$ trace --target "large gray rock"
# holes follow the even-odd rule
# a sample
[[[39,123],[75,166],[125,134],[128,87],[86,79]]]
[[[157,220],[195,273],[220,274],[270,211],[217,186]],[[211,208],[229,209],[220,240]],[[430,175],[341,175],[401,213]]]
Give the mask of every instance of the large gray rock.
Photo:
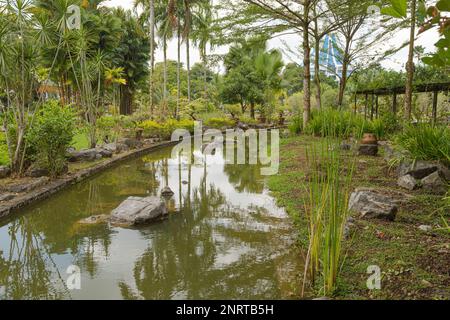
[[[113,153],[119,153],[128,151],[130,149],[126,144],[120,143],[111,143],[103,146],[102,149]]]
[[[113,156],[113,152],[102,148],[98,149],[97,150],[98,154],[99,154],[104,158],[111,158]]]
[[[431,194],[442,195],[446,194],[449,190],[449,186],[446,181],[445,182],[438,171],[437,171],[426,177],[421,180],[421,183],[424,189],[425,190]]]
[[[130,197],[122,203],[119,207],[112,211],[110,220],[112,224],[128,226],[137,226],[146,224],[161,220],[167,217],[168,213],[165,203],[160,198],[154,197],[141,198],[137,197]]]
[[[398,173],[399,177],[406,175],[410,175],[416,179],[422,179],[437,171],[438,171],[439,167],[437,163],[425,161],[417,161],[415,162],[403,161],[398,168]]]
[[[403,176],[398,179],[398,185],[403,188],[408,190],[412,191],[419,188],[419,185],[417,180],[412,176],[408,174],[408,175]]]
[[[370,190],[357,190],[351,195],[349,205],[349,209],[360,214],[362,218],[373,219],[379,219],[392,221],[395,220],[396,215],[398,211],[398,207],[393,199]]]
[[[130,149],[134,149],[142,147],[142,142],[134,138],[123,138],[119,140],[119,143],[125,145]]]
[[[5,166],[0,166],[0,179],[6,178],[10,175],[11,171],[9,167]]]
[[[103,158],[102,157],[95,148],[93,149],[86,149],[79,151],[77,151],[69,152],[69,161],[72,162],[89,161],[93,161],[99,159]]]

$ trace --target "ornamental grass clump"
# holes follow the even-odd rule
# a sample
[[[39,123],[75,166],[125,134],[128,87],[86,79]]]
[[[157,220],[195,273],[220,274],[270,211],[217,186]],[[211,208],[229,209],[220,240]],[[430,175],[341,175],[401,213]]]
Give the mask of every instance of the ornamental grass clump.
[[[354,164],[342,161],[336,139],[327,139],[318,146],[311,146],[307,151],[307,160],[308,166],[311,171],[306,187],[308,195],[304,203],[305,212],[309,222],[309,245],[305,268],[303,294],[308,278],[314,288],[320,283],[320,294],[331,296],[336,291],[339,271],[343,262],[342,244],[344,237],[344,230],[349,214],[348,206],[351,189],[351,182],[353,174]]]

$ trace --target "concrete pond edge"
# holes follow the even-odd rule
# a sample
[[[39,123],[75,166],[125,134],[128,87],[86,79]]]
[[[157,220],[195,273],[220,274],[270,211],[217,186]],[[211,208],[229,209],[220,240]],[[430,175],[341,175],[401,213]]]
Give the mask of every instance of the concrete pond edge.
[[[176,141],[166,141],[156,144],[154,144],[122,154],[91,167],[79,171],[71,175],[52,180],[40,187],[17,197],[6,204],[0,206],[0,219],[4,219],[11,216],[17,212],[17,210],[44,200],[61,191],[73,185],[77,184],[95,176],[124,162],[150,153],[165,147],[174,146],[180,142]]]

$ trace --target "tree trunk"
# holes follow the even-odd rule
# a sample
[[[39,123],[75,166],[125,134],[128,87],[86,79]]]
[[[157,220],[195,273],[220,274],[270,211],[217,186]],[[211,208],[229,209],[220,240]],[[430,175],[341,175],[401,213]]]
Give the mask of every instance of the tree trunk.
[[[188,102],[192,101],[191,100],[191,89],[190,64],[190,41],[189,37],[190,37],[189,31],[187,31],[186,40],[186,52],[187,64],[186,62],[187,70],[187,86]]]
[[[320,41],[321,39],[318,34],[318,20],[316,17],[314,20],[314,26],[315,48],[315,54],[314,63],[315,73],[314,77],[316,86],[317,87],[316,92],[316,106],[319,111],[321,108],[321,91],[320,70]]]
[[[350,41],[347,40],[344,52],[342,70],[341,80],[340,82],[338,100],[338,106],[341,108],[343,105],[344,96],[347,82],[347,77],[348,69],[349,59]]]
[[[177,33],[177,105],[175,113],[175,118],[177,118],[178,120],[180,107],[181,91],[181,29],[180,23],[178,20]]]
[[[305,11],[304,15],[305,21],[303,28],[303,50],[304,58],[303,56],[304,68],[304,97],[303,101],[304,105],[304,110],[303,119],[304,127],[306,127],[310,120],[311,114],[311,94],[310,87],[311,81],[310,58],[309,32],[308,30],[309,26],[308,16],[309,12],[308,6],[310,2],[306,2],[308,3],[304,5]]]
[[[410,120],[412,111],[412,91],[413,83],[415,68],[413,59],[414,57],[415,30],[416,16],[416,0],[411,0],[411,22],[410,37],[409,50],[408,61],[406,65],[407,77],[405,97],[405,115],[406,119]]]
[[[120,89],[121,93],[120,98],[120,114],[123,115],[130,115],[132,112],[132,98],[131,94],[129,90],[126,86],[121,86]]]
[[[253,102],[251,102],[250,108],[251,118],[254,119],[255,119],[255,103]]]
[[[154,92],[153,83],[154,61],[155,57],[155,45],[154,47],[155,39],[155,11],[154,0],[150,0],[150,80],[149,95],[149,99],[151,115],[153,116],[153,90]]]
[[[163,44],[164,66],[164,69],[163,74],[164,72],[163,79],[163,94],[164,100],[167,100],[167,95],[168,97],[167,90],[167,83],[168,79],[167,70],[167,39],[166,35],[164,35]]]

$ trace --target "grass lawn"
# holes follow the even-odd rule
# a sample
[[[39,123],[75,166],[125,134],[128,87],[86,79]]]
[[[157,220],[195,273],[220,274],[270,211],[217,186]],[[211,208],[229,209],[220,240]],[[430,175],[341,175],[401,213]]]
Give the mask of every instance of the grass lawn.
[[[356,162],[356,170],[352,184],[355,188],[362,187],[376,188],[394,194],[403,199],[395,222],[356,219],[350,238],[344,244],[345,261],[339,280],[339,289],[335,297],[339,299],[450,299],[450,274],[449,270],[450,254],[450,239],[448,230],[428,232],[419,231],[419,225],[443,226],[442,219],[449,220],[450,212],[444,209],[445,200],[438,196],[426,195],[421,191],[405,192],[396,185],[397,178],[395,173],[381,157],[357,157]],[[319,142],[319,138],[300,136],[282,140],[280,154],[280,174],[269,178],[269,187],[274,195],[294,219],[299,231],[299,241],[302,248],[307,248],[307,219],[303,215],[303,201],[307,194],[305,174],[307,170],[305,151],[306,146]],[[368,290],[366,284],[368,277],[367,268],[372,265],[380,266],[382,273],[382,290]],[[346,163],[350,163],[356,156],[350,151],[342,154]]]

